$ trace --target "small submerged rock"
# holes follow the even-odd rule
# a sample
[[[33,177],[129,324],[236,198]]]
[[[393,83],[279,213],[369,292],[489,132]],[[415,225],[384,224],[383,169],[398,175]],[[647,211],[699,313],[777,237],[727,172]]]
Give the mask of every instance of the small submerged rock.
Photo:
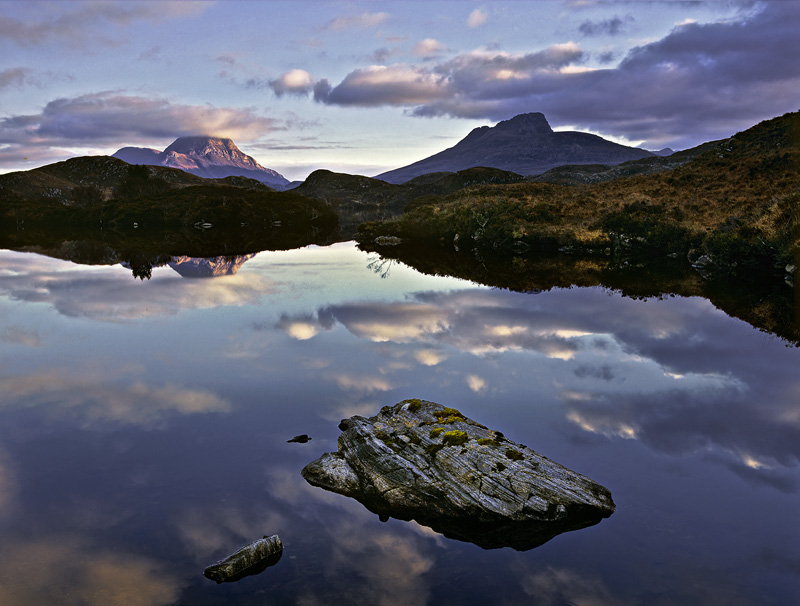
[[[223,560],[206,568],[204,572],[204,576],[219,583],[226,582],[235,582],[245,577],[261,573],[267,568],[276,564],[281,559],[283,547],[281,540],[277,534],[267,536],[241,548]]]
[[[312,439],[311,437],[310,437],[306,434],[302,434],[300,435],[294,436],[294,437],[288,440],[287,439],[287,443],[306,443]]]
[[[527,550],[542,544],[560,533],[590,526],[611,515],[615,508],[610,492],[603,486],[468,418],[457,410],[414,398],[383,409],[371,418],[356,416],[341,421],[337,452],[329,453],[310,463],[301,472],[310,484],[354,498],[383,519],[415,520],[451,538],[472,542],[486,549],[508,546],[518,550]]]

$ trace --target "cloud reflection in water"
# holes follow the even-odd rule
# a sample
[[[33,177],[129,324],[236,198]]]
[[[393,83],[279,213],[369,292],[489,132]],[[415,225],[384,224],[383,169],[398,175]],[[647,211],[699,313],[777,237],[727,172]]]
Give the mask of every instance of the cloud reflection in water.
[[[48,303],[66,317],[81,317],[110,322],[132,321],[143,318],[173,315],[185,309],[206,309],[221,306],[240,306],[254,303],[275,288],[274,283],[263,275],[225,275],[212,280],[185,280],[167,268],[155,270],[152,278],[145,283],[132,279],[128,270],[121,267],[96,266],[66,269],[63,261],[41,257],[34,262],[18,254],[4,254],[2,258],[6,270],[0,276],[0,296],[6,296],[13,300],[31,303]],[[6,330],[5,340],[25,338],[23,332]]]
[[[797,355],[736,319],[729,318],[704,299],[676,298],[643,302],[612,296],[597,288],[553,291],[536,296],[472,289],[449,292],[421,292],[397,302],[367,302],[327,306],[299,319],[315,337],[340,325],[356,338],[382,344],[381,356],[395,359],[403,351],[421,366],[435,366],[443,373],[460,367],[465,355],[498,360],[498,369],[489,374],[464,371],[463,381],[474,393],[484,393],[527,354],[540,355],[553,360],[551,385],[536,385],[539,391],[551,389],[562,402],[566,419],[583,430],[607,437],[638,440],[656,451],[678,456],[707,453],[743,477],[766,482],[783,490],[797,490],[797,484],[780,471],[796,466],[800,456],[800,378],[796,378]],[[340,364],[327,370],[341,387],[360,390],[391,389],[391,365],[384,362],[380,367],[388,377],[368,380],[347,375]],[[276,327],[283,331],[295,321],[286,315]]]

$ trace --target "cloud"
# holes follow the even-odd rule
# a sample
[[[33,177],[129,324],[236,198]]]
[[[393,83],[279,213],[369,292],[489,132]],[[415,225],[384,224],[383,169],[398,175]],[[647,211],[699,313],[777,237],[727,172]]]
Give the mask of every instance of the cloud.
[[[703,298],[652,301],[646,306],[625,298],[609,297],[598,289],[551,291],[541,297],[470,289],[443,293],[419,292],[399,301],[382,301],[323,306],[315,316],[299,316],[285,320],[300,322],[308,332],[331,331],[339,324],[358,338],[381,344],[378,350],[393,361],[405,360],[434,367],[446,360],[465,364],[461,376],[470,390],[503,389],[503,380],[486,375],[481,362],[469,363],[458,356],[477,356],[489,363],[510,364],[519,357],[505,352],[539,356],[539,362],[554,370],[551,384],[542,387],[561,400],[565,418],[581,433],[586,432],[609,439],[635,439],[655,451],[677,457],[706,456],[752,482],[761,482],[788,492],[798,488],[791,471],[800,461],[800,414],[797,407],[800,383],[795,377],[796,356],[788,355],[780,342],[765,347],[761,335],[742,322],[729,318]],[[380,366],[380,373],[345,373],[335,362],[326,378],[338,381],[341,388],[371,393],[399,386],[388,363]],[[751,358],[754,347],[761,353],[757,359]]]
[[[0,90],[10,87],[21,87],[29,81],[31,70],[26,68],[18,67],[16,68],[11,68],[0,71]]]
[[[482,378],[477,375],[471,374],[466,377],[467,383],[470,389],[474,392],[478,393],[485,390],[487,386],[486,380]]]
[[[448,51],[447,47],[442,43],[435,39],[431,38],[426,38],[416,43],[412,49],[412,53],[417,56],[427,58],[432,58],[443,54]]]
[[[278,79],[269,81],[269,87],[272,89],[276,96],[280,97],[285,94],[306,95],[313,90],[313,80],[311,74],[301,69],[294,69],[281,75]]]
[[[16,499],[18,490],[18,484],[15,473],[12,469],[10,459],[4,451],[0,448],[0,519],[4,518],[9,514],[16,503]]]
[[[252,108],[219,108],[208,105],[190,105],[175,103],[165,98],[128,95],[117,91],[105,91],[50,101],[41,112],[35,114],[11,116],[0,119],[0,142],[23,147],[45,147],[82,144],[117,144],[121,141],[131,143],[156,139],[172,139],[178,136],[204,134],[234,138],[238,141],[254,140],[270,132],[283,128],[279,121],[258,115]]]
[[[180,539],[184,545],[187,553],[199,564],[207,564],[214,557],[222,558],[231,552],[231,547],[249,543],[256,537],[262,536],[267,532],[286,527],[289,522],[281,515],[271,511],[251,511],[249,508],[227,503],[204,508],[196,505],[188,506],[174,516],[174,522]]]
[[[627,27],[636,21],[631,15],[626,15],[623,19],[618,16],[608,19],[597,21],[586,20],[581,23],[579,27],[579,31],[586,36],[600,36],[604,35],[615,36],[625,33]]]
[[[549,46],[538,53],[514,54],[481,50],[459,55],[446,62],[429,66],[414,66],[403,64],[388,66],[373,66],[352,71],[337,86],[332,87],[327,81],[315,96],[316,100],[327,104],[363,106],[417,106],[414,115],[430,115],[446,113],[461,117],[461,112],[453,112],[453,106],[476,96],[476,91],[491,91],[492,96],[520,88],[520,83],[528,80],[536,73],[557,74],[559,70],[580,60],[584,55],[576,43]]]
[[[335,87],[331,87],[327,80],[319,82],[314,91],[316,100],[326,104],[368,107],[390,105],[416,105],[446,96],[449,92],[443,84],[440,76],[422,68],[401,64],[390,66],[381,66],[377,65],[355,70],[347,75],[341,83]]]
[[[374,13],[365,13],[343,17],[339,17],[332,20],[325,24],[321,29],[324,31],[342,32],[357,29],[366,29],[378,27],[382,25],[391,19],[391,15],[384,12],[378,12]]]
[[[120,386],[104,383],[102,379],[90,375],[82,376],[75,374],[66,375],[53,371],[23,375],[0,377],[0,388],[5,396],[0,407],[17,408],[37,407],[48,411],[54,419],[75,419],[83,427],[90,428],[105,423],[152,427],[160,425],[170,416],[176,414],[201,414],[227,412],[231,410],[231,403],[208,391],[169,385],[154,387],[139,382],[126,386]]]
[[[169,574],[165,574],[166,564],[140,556],[117,551],[109,551],[93,548],[86,540],[63,534],[32,541],[4,540],[0,553],[0,602],[5,606],[27,606],[33,604],[61,604],[65,606],[104,606],[122,604],[129,606],[160,606],[174,603],[180,596],[180,584]]]
[[[591,604],[597,606],[609,606],[613,604],[619,604],[625,601],[614,595],[606,586],[602,579],[588,575],[583,571],[579,571],[549,566],[541,567],[531,570],[521,560],[514,563],[515,571],[526,594],[536,599],[539,604]]]
[[[15,273],[0,277],[0,295],[19,301],[49,302],[60,314],[70,317],[84,317],[103,322],[124,322],[146,317],[173,315],[187,309],[203,309],[221,306],[239,306],[255,302],[274,288],[274,283],[261,276],[239,274],[219,277],[209,281],[186,280],[166,268],[160,273],[155,272],[146,289],[131,277],[129,271],[119,266],[93,268],[92,271],[63,269],[63,261],[43,258],[35,265],[13,253],[7,253],[2,259],[5,268]],[[36,335],[12,331],[3,333],[4,338],[32,343]]]
[[[8,326],[0,332],[0,341],[13,344],[31,347],[38,347],[42,345],[42,341],[37,331],[31,331],[15,326]]]
[[[483,12],[480,8],[476,8],[471,12],[467,18],[467,26],[472,29],[479,27],[487,22],[488,18],[488,14],[484,11]]]
[[[206,10],[205,3],[173,2],[143,3],[121,2],[89,2],[71,3],[27,2],[28,11],[24,11],[25,17],[16,17],[6,13],[0,21],[0,38],[25,46],[39,46],[55,42],[77,47],[93,44],[119,45],[117,29],[126,27],[137,21],[148,21],[154,23],[168,19],[184,17]]]
[[[685,22],[660,40],[631,49],[615,68],[591,69],[585,66],[588,56],[575,42],[562,43],[537,52],[510,53],[487,49],[468,52],[438,63],[361,68],[353,71],[337,84],[319,80],[314,99],[323,103],[359,107],[394,106],[405,108],[410,115],[422,117],[445,116],[459,118],[502,120],[521,113],[541,110],[553,124],[571,126],[660,147],[669,146],[677,149],[728,136],[761,120],[798,109],[796,91],[800,89],[800,44],[795,25],[800,19],[800,2],[769,2],[759,5],[760,10],[733,20],[701,24]],[[591,33],[619,33],[629,22],[625,17],[601,22],[586,22],[584,30]],[[601,56],[602,61],[611,61],[611,56]]]

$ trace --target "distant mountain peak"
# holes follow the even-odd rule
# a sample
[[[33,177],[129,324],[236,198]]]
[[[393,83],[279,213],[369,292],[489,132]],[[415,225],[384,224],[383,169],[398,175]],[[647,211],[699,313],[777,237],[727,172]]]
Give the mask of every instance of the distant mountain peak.
[[[185,136],[177,138],[173,143],[164,150],[164,154],[172,152],[184,154],[195,153],[202,151],[206,153],[209,151],[225,149],[231,151],[242,153],[230,138],[224,138],[205,135],[198,135],[194,136]]]
[[[532,113],[527,113],[518,115],[510,119],[499,122],[494,128],[498,131],[513,131],[522,134],[549,134],[554,132],[543,113],[537,112]]]
[[[206,135],[180,136],[162,152],[150,149],[127,147],[119,150],[112,155],[131,164],[144,164],[166,166],[179,169],[206,178],[222,178],[230,176],[241,176],[255,179],[278,190],[285,189],[290,182],[277,172],[261,165],[253,158],[241,151],[231,139]]]
[[[592,134],[573,131],[554,132],[543,113],[538,112],[521,114],[500,122],[493,127],[483,126],[475,129],[454,146],[410,165],[380,174],[376,178],[392,183],[403,183],[420,175],[437,172],[455,172],[476,167],[488,167],[516,173],[523,176],[540,174],[557,166],[572,164],[617,164],[627,161],[652,156],[651,152],[615,143]]]

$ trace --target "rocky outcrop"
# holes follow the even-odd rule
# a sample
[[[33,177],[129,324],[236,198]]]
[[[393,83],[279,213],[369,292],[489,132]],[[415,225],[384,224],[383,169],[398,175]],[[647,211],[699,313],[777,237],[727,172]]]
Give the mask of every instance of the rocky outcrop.
[[[357,416],[341,421],[337,452],[325,454],[305,467],[301,474],[310,484],[354,498],[383,518],[413,519],[451,538],[472,542],[486,549],[508,546],[518,550],[532,549],[563,532],[592,525],[614,513],[615,505],[608,489],[468,418],[458,411],[432,402],[413,399],[383,409],[375,416],[368,418]]]
[[[204,576],[219,583],[226,582],[235,582],[247,576],[258,574],[279,561],[282,555],[283,545],[278,535],[267,536],[241,548],[223,560],[205,569]]]

